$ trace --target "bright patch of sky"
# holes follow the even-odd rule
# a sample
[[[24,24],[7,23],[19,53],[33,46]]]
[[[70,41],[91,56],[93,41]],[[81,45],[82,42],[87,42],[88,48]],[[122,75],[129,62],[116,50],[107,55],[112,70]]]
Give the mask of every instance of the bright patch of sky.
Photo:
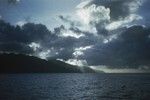
[[[106,73],[149,73],[150,71],[145,69],[141,69],[141,67],[137,68],[139,69],[135,68],[110,68],[106,66],[100,65],[102,66],[89,66],[90,68],[98,72],[101,72],[102,71]],[[145,67],[145,66],[144,65],[144,67]]]
[[[62,14],[65,15],[72,14],[76,6],[82,0],[20,0],[17,4],[13,5],[5,4],[0,4],[1,15],[3,19],[11,23],[11,24],[15,24],[15,25],[19,23],[19,25],[22,25],[21,21],[25,23],[26,20],[28,22],[41,23],[45,25],[50,29],[54,29],[53,28],[60,25],[61,23],[61,21],[59,21],[58,16]]]

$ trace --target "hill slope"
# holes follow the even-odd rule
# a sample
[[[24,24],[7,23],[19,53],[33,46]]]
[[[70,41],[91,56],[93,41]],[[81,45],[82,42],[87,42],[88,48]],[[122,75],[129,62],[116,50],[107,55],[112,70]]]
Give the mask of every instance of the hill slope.
[[[47,61],[36,57],[30,56],[19,54],[15,55],[17,54],[0,54],[0,73],[79,73],[83,72],[83,70],[86,72],[95,72],[91,69],[86,67],[84,67],[82,71],[79,67],[70,65],[60,61],[55,60],[51,60]]]

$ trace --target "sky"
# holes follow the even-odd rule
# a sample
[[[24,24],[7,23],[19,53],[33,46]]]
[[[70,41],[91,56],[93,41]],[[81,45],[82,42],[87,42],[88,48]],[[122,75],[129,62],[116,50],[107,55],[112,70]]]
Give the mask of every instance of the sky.
[[[79,67],[86,66],[98,71],[103,71],[107,73],[150,73],[150,15],[149,10],[150,0],[0,0],[0,52],[3,53],[7,52],[8,53],[19,53],[36,56],[43,59],[56,59],[74,65],[81,66]]]
[[[0,6],[1,16],[3,16],[3,19],[11,23],[12,24],[22,23],[27,21],[28,22],[41,23],[45,25],[50,29],[53,29],[55,25],[56,26],[60,25],[59,19],[56,17],[59,16],[61,14],[71,14],[73,11],[76,5],[78,4],[80,0],[61,0],[57,1],[55,0],[1,0],[0,2],[1,2]]]

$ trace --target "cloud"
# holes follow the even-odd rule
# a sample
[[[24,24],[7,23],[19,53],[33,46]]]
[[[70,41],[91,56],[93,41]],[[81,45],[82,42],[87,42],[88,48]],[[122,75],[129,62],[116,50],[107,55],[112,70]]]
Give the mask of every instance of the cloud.
[[[6,1],[10,4],[15,4],[21,1],[19,0],[8,0]]]
[[[58,17],[65,22],[70,24],[70,27],[76,27],[81,31],[85,31],[95,35],[96,36],[100,35],[107,36],[112,33],[110,31],[129,26],[136,24],[142,20],[143,20],[143,17],[138,14],[138,11],[144,2],[145,1],[137,0],[112,0],[108,1],[94,0],[85,0],[80,3],[80,4],[76,6],[76,11],[74,15],[67,17],[65,17],[62,15]],[[75,19],[76,17],[76,20],[72,20]]]
[[[87,60],[80,60],[74,59],[70,59],[64,62],[68,63],[72,65],[76,65],[82,67],[83,66],[87,66],[88,65],[86,61]]]
[[[128,24],[134,21],[137,21],[142,19],[142,17],[138,15],[132,14],[128,16],[124,19],[123,20],[121,19],[117,21],[114,21],[110,23],[106,26],[106,29],[109,31],[117,29],[121,27],[129,26],[128,25]]]
[[[25,44],[21,43],[13,42],[0,42],[0,52],[11,52],[15,53],[28,54],[33,54],[34,52],[30,47]]]
[[[147,71],[147,69],[143,69],[137,68],[139,69],[135,68],[113,68],[113,69],[106,66],[90,66],[90,68],[98,72],[101,72],[102,71],[106,73],[150,73],[150,72],[149,68]]]
[[[81,47],[77,48],[74,49],[73,55],[76,59],[77,58],[80,56],[84,55],[84,51],[86,51],[88,49],[92,48],[91,44],[90,46]]]
[[[111,12],[110,11],[110,16],[112,20],[117,20],[121,18],[124,18],[130,15],[131,14],[132,14],[136,13],[140,6],[142,5],[143,1],[144,0],[111,0],[107,1],[101,0],[94,0],[88,5],[90,5],[94,4],[98,6],[102,5],[106,7],[107,8],[109,8]]]
[[[38,54],[38,58],[39,57],[43,59],[48,59],[46,58],[50,56],[50,54],[51,51],[49,50],[45,50],[47,51],[43,51]]]
[[[22,26],[28,22],[25,21],[19,21],[15,24],[22,27]]]
[[[38,43],[33,42],[29,44],[30,49],[31,47],[34,51],[38,51],[36,50],[40,48],[40,44]]]
[[[1,4],[4,5],[9,4],[13,5],[17,4],[22,0],[0,0],[0,6]]]
[[[38,24],[28,23],[22,26],[23,27],[17,26],[13,26],[8,23],[7,23],[2,20],[0,20],[0,36],[1,50],[5,51],[9,50],[7,51],[18,51],[16,50],[22,51],[23,48],[25,52],[29,48],[33,48],[33,46],[35,46],[35,43],[33,42],[38,42],[36,41],[40,42],[44,40],[43,39],[49,38],[51,34],[50,30],[49,32],[48,30],[44,25]],[[32,51],[32,50],[33,49],[29,50]],[[34,43],[34,45],[32,44]],[[23,51],[22,53],[24,53]]]
[[[145,16],[141,16],[138,12],[143,3],[138,0],[112,0],[108,1],[100,0],[84,0],[78,5],[77,5],[75,13],[70,16],[66,16],[60,15],[59,17],[65,24],[58,27],[54,28],[54,31],[49,31],[45,25],[40,24],[36,24],[22,21],[19,22],[14,26],[1,20],[0,21],[0,52],[14,52],[34,55],[39,57],[43,59],[58,59],[71,64],[81,66],[89,66],[96,70],[102,70],[106,72],[143,72],[146,70],[150,70],[149,65],[150,67],[150,45],[149,47],[150,41],[150,28],[147,26],[143,27],[139,22],[143,20]],[[68,25],[70,26],[66,26],[66,22]]]
[[[119,35],[117,31],[114,32],[115,33],[117,32],[117,34],[113,34],[108,37],[103,39],[104,38],[97,37],[91,34],[85,33],[77,29],[65,29],[65,27],[61,26],[55,29],[55,31],[53,32],[48,31],[46,27],[40,24],[27,23],[21,27],[19,26],[12,26],[8,23],[1,21],[0,24],[0,48],[1,52],[11,52],[28,54],[37,56],[43,59],[62,59],[66,62],[72,64],[76,64],[80,66],[101,66],[103,65],[109,67],[107,68],[116,69],[114,68],[120,69],[124,68],[139,69],[146,70],[142,68],[147,68],[149,71],[149,67],[145,67],[143,66],[148,66],[150,65],[149,61],[150,57],[150,45],[149,47],[150,41],[150,28],[141,26],[132,26],[128,28],[121,29],[120,33]],[[85,36],[78,38],[70,36],[64,37],[66,36],[59,36],[59,34],[63,34],[61,32],[62,28],[64,30],[76,31],[76,33],[80,33],[80,32],[85,35]],[[118,70],[113,70],[116,71]]]
[[[74,51],[73,49],[74,47],[78,47],[81,46],[76,44],[81,44],[86,45],[90,44],[90,41],[85,43],[82,43],[85,35],[82,32],[76,31],[72,29],[66,29],[65,27],[61,26],[57,28],[55,28],[54,32],[49,31],[46,27],[46,26],[41,24],[27,23],[21,26],[14,26],[7,23],[2,20],[0,20],[0,49],[1,47],[0,51],[9,52],[16,52],[26,54],[30,54],[43,58],[54,58],[54,59],[58,58],[63,59],[67,59],[71,58]],[[24,52],[27,51],[29,52]]]
[[[141,26],[133,26],[127,29],[118,36],[117,37],[117,38],[110,42],[105,44],[98,44],[96,45],[91,49],[85,52],[85,56],[82,58],[87,60],[88,64],[93,65],[104,65],[109,66],[112,68],[124,68],[128,67],[132,68],[136,68],[140,66],[149,66],[150,53],[149,52],[150,48],[149,43],[150,45],[150,40],[149,36],[150,30],[149,28],[145,28]]]
[[[93,3],[98,6],[101,5],[102,5],[109,8],[110,10],[110,22],[105,25],[105,29],[109,31],[112,30],[118,29],[118,28],[127,26],[133,24],[134,24],[140,20],[144,18],[138,14],[138,11],[140,7],[141,7],[144,2],[144,0],[116,0],[108,1],[104,2],[104,1],[93,0],[90,5],[94,4]]]
[[[88,31],[94,34],[95,35],[100,34],[98,33],[104,34],[103,32],[105,31],[98,32],[101,30],[105,30],[104,27],[105,24],[110,21],[110,9],[105,7],[106,6],[97,6],[94,4],[91,5],[86,7],[78,8],[76,12],[76,13],[79,18],[83,28],[79,28],[82,30]],[[98,25],[98,29],[97,27]]]
[[[91,2],[93,0],[83,0],[85,1],[81,0],[83,1],[75,7],[81,9],[79,8],[83,8]]]
[[[62,21],[68,24],[72,27],[77,26],[82,26],[79,24],[81,23],[76,20],[71,19],[71,17],[69,16],[65,16],[61,15],[59,16],[58,16]]]
[[[80,32],[76,32],[72,30],[68,29],[67,29],[63,26],[58,27],[60,28],[55,29],[55,31],[58,31],[57,34],[59,37],[69,37],[78,38],[86,36],[84,34]]]
[[[97,24],[104,21],[108,21],[110,18],[109,13],[110,15],[110,9],[108,8],[103,7],[105,6],[98,6],[98,7],[94,4],[90,6],[85,8],[81,8],[77,10],[77,14],[81,20],[82,20],[84,24]]]
[[[104,26],[106,22],[109,22],[110,18],[110,9],[105,7],[106,6],[96,6],[95,4],[85,7],[83,6],[86,4],[90,3],[90,1],[86,1],[84,2],[84,1],[80,3],[82,4],[77,5],[75,13],[72,16],[68,16],[64,17],[63,15],[59,16],[60,19],[66,23],[69,23],[70,27],[77,28],[81,31],[87,32],[92,34],[97,35],[97,30],[98,32],[97,26],[100,26],[101,29],[104,29]]]

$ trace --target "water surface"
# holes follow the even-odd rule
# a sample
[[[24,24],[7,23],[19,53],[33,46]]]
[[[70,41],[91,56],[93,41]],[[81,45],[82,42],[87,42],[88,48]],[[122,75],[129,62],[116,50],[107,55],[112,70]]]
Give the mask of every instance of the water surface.
[[[0,100],[147,100],[150,96],[150,75],[144,74],[87,74],[67,73],[68,74],[63,73],[61,74],[8,74],[0,75]]]

